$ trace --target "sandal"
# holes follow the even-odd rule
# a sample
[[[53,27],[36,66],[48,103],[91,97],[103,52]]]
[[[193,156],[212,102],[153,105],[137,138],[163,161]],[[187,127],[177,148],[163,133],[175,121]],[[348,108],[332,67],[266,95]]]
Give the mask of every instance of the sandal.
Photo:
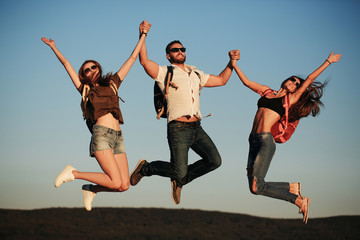
[[[296,191],[298,196],[302,197],[300,196],[302,196],[301,193],[301,184],[299,181],[297,184],[296,190],[298,191]]]
[[[301,208],[299,209],[299,213],[302,214],[303,214],[303,221],[306,225],[308,221],[309,210],[309,206],[311,199],[312,198],[302,197],[302,201],[303,200]]]

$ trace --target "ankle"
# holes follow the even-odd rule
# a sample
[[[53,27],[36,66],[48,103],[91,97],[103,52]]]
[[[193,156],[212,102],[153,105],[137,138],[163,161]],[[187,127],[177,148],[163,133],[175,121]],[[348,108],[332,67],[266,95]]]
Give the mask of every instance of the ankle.
[[[72,173],[75,179],[79,178],[78,177],[79,171],[75,170],[73,170]]]
[[[290,183],[289,186],[289,192],[296,195],[301,196],[301,184],[298,182],[293,182],[295,183]]]
[[[295,191],[294,183],[290,183],[289,186],[289,191],[290,193],[294,193]]]

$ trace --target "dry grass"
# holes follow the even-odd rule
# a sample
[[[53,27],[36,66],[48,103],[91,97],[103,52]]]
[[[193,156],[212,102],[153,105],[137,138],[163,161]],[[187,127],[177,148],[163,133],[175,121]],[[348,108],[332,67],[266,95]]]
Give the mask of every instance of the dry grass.
[[[275,219],[255,217],[247,215],[184,209],[177,210],[148,208],[96,208],[89,212],[81,208],[53,208],[51,209],[29,210],[12,210],[0,209],[0,239],[34,239],[39,240],[43,239],[52,240],[64,239],[68,240],[77,239],[119,239],[126,240],[181,239],[187,240],[194,239],[212,239],[216,240],[225,239],[235,240],[240,239],[293,239],[317,239],[360,239],[360,216],[344,216],[325,218],[310,219],[308,224],[304,225],[300,219]]]

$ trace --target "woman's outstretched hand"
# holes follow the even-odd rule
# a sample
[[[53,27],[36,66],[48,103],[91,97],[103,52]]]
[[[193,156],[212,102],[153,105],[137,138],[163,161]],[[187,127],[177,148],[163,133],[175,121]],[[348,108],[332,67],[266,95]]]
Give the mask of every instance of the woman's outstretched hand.
[[[331,63],[338,62],[340,60],[341,56],[341,54],[335,54],[334,56],[334,52],[332,52],[327,59],[327,62],[328,60],[330,64]]]
[[[41,40],[46,44],[52,48],[53,47],[55,47],[55,41],[51,39],[50,40],[44,37],[42,37]]]

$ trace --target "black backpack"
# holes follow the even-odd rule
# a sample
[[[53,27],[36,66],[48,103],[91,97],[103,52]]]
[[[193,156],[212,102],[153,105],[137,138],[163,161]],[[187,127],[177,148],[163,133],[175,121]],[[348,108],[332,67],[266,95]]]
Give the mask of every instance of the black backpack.
[[[165,94],[163,94],[160,88],[157,83],[156,81],[154,84],[154,105],[157,116],[156,118],[158,119],[163,118],[167,118],[167,104],[166,97],[168,93],[169,85],[177,89],[177,86],[172,82],[173,72],[173,67],[171,66],[167,66],[167,73],[165,79]]]

